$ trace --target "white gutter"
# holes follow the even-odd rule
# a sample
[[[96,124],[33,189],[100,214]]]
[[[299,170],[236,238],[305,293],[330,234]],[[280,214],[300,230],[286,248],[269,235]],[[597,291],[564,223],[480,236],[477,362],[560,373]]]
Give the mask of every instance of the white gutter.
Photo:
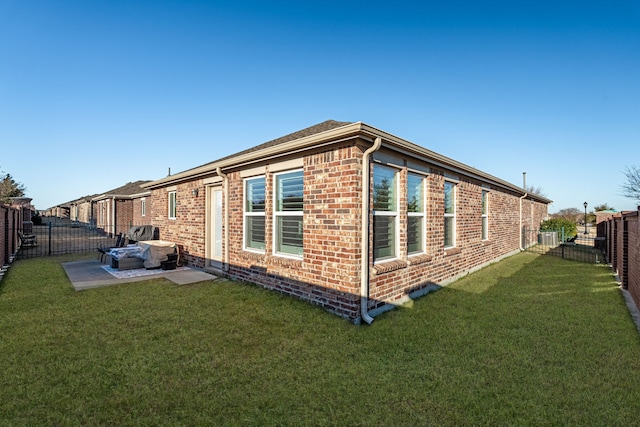
[[[369,218],[370,196],[370,155],[381,147],[382,143],[381,137],[376,137],[374,145],[365,151],[363,155],[363,165],[362,170],[363,176],[362,183],[362,206],[361,229],[361,287],[360,291],[361,301],[361,319],[370,325],[375,319],[369,315],[368,310],[369,276]]]
[[[224,198],[224,236],[225,242],[224,259],[224,263],[223,267],[224,271],[229,272],[229,221],[228,208],[229,204],[228,189],[228,176],[222,172],[221,167],[217,167],[216,171],[217,175],[223,178]]]

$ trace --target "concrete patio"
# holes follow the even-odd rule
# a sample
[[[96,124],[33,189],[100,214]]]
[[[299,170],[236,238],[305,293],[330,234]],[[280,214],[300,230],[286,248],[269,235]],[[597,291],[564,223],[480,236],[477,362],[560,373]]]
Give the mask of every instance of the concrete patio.
[[[75,290],[77,291],[113,285],[142,281],[159,278],[164,278],[178,285],[183,285],[206,281],[211,281],[218,280],[219,277],[201,270],[188,267],[184,267],[174,270],[163,270],[159,269],[149,270],[142,269],[138,272],[134,270],[128,270],[129,275],[134,277],[117,278],[102,267],[106,265],[97,260],[84,260],[72,262],[61,263]]]

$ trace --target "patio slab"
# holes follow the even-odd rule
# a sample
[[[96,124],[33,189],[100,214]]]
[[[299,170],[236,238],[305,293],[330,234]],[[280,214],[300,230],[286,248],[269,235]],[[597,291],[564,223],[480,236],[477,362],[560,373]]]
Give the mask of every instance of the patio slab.
[[[147,280],[162,277],[167,279],[178,285],[184,285],[204,281],[220,279],[219,277],[201,270],[186,267],[178,270],[154,270],[154,274],[150,275],[148,270],[145,275],[137,277],[117,278],[108,272],[102,267],[105,265],[98,260],[83,260],[73,262],[61,263],[75,290],[77,291],[107,286]]]

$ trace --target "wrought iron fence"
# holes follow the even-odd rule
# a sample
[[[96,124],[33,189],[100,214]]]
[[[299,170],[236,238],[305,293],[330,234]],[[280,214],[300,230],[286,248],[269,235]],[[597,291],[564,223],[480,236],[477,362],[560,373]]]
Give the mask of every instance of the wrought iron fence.
[[[546,255],[558,256],[565,259],[582,262],[593,263],[605,263],[607,262],[602,243],[600,239],[590,234],[580,234],[570,237],[564,234],[564,230],[550,231],[545,231],[529,229],[524,229],[523,234],[524,247],[526,251]]]
[[[66,219],[53,218],[46,221],[41,225],[34,225],[30,234],[35,236],[36,245],[22,245],[17,254],[17,259],[23,259],[36,257],[77,253],[96,252],[99,247],[114,246],[116,239],[115,233],[91,224],[73,221]],[[128,230],[132,225],[128,224],[111,228],[117,230]]]

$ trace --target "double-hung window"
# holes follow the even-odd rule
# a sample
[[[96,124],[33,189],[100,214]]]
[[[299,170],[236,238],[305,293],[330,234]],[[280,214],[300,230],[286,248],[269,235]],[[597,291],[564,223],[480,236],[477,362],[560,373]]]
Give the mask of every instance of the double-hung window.
[[[170,191],[168,194],[168,218],[171,219],[176,219],[177,213],[177,202],[176,191]]]
[[[489,192],[483,189],[482,194],[482,209],[481,213],[482,223],[482,233],[481,231],[482,240],[488,240],[488,212]]]
[[[373,219],[374,237],[374,261],[379,261],[389,259],[397,258],[397,251],[398,243],[397,239],[398,219],[398,170],[375,163],[373,175],[373,211],[374,215]]]
[[[275,253],[286,256],[303,257],[303,195],[304,191],[303,182],[303,170],[297,170],[274,175],[274,185],[275,189],[274,196],[274,247]]]
[[[444,186],[444,244],[445,248],[451,247],[455,247],[456,241],[456,184],[449,181],[445,181]]]
[[[250,250],[265,251],[265,245],[265,177],[255,177],[257,178],[246,179],[244,185],[244,248]]]
[[[425,215],[424,184],[425,178],[421,175],[412,173],[408,173],[407,178],[407,250],[409,255],[413,254],[424,253],[424,243]]]

